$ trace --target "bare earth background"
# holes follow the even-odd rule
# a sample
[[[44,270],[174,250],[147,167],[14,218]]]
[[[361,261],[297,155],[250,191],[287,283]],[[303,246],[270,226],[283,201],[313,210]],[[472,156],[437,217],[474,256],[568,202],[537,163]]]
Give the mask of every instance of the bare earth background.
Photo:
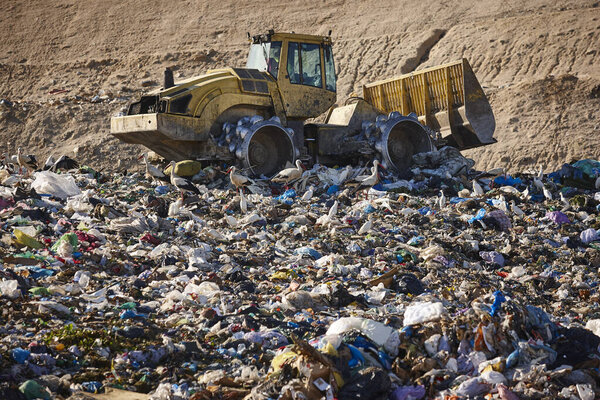
[[[353,90],[359,94],[364,83],[467,57],[488,96],[497,120],[497,144],[466,152],[482,168],[503,166],[518,171],[541,164],[548,170],[575,159],[600,157],[600,1],[594,0],[477,0],[455,1],[414,0],[340,1],[293,1],[191,0],[187,1],[115,0],[0,0],[0,125],[0,151],[14,153],[19,145],[43,161],[47,155],[66,153],[95,168],[115,169],[134,166],[142,148],[121,143],[109,135],[109,118],[145,90],[161,85],[163,68],[174,67],[176,80],[200,74],[211,68],[244,65],[248,47],[246,32],[260,33],[270,29],[325,35],[331,28],[339,81],[338,102],[342,103]]]

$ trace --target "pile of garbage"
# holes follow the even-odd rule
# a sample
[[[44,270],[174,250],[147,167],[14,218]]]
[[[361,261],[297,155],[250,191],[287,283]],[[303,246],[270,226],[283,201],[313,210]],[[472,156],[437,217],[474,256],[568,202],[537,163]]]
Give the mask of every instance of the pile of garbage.
[[[600,314],[598,289],[600,260],[600,161],[582,160],[549,174],[543,171],[508,175],[501,170],[474,172],[472,162],[449,148],[416,156],[414,168],[400,181],[384,171],[379,184],[362,188],[357,177],[369,173],[368,167],[329,168],[316,165],[287,187],[264,180],[249,180],[246,189],[236,191],[226,174],[216,167],[191,168],[198,194],[182,196],[173,186],[137,173],[105,175],[85,166],[73,171],[23,173],[0,170],[0,206],[0,291],[2,298],[0,326],[0,399],[80,398],[112,388],[147,394],[147,399],[470,399],[592,399],[600,397]]]

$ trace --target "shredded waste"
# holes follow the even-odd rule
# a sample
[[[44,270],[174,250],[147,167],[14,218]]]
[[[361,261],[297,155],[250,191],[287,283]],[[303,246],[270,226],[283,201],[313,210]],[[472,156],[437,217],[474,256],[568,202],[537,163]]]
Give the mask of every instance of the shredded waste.
[[[369,165],[333,168],[315,165],[294,182],[274,183],[266,179],[242,180],[246,187],[236,188],[223,167],[194,168],[193,184],[199,195],[137,173],[105,175],[85,166],[69,171],[23,173],[0,170],[0,292],[2,299],[0,326],[0,399],[108,398],[117,391],[155,400],[254,399],[590,399],[600,398],[600,314],[598,289],[600,260],[600,161],[581,160],[548,174],[541,170],[509,175],[501,170],[478,172],[458,151],[443,150],[415,156],[413,168],[398,179],[381,169],[378,183],[364,187],[365,177],[379,173]]]

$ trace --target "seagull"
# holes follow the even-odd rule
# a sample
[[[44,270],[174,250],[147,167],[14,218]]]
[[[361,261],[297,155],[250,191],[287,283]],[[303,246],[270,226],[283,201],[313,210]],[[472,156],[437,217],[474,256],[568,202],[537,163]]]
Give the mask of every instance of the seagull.
[[[597,190],[600,189],[600,176],[596,179],[595,183],[595,187]]]
[[[341,186],[349,177],[353,169],[352,166],[348,165],[343,169],[341,170],[337,176],[333,178],[333,183],[336,185]]]
[[[357,191],[366,188],[371,188],[376,185],[379,181],[379,172],[378,168],[380,164],[378,160],[376,158],[373,162],[373,166],[371,169],[372,174],[368,176],[360,181],[360,184],[357,190]]]
[[[544,175],[543,171],[543,167],[541,164],[539,167],[539,171],[537,176],[540,180],[543,179]]]
[[[176,165],[175,161],[171,161],[170,166],[171,164],[171,170],[170,183],[179,189],[181,193],[181,198],[183,202],[184,192],[192,192],[196,194],[200,193],[197,187],[190,181],[175,174],[175,165]]]
[[[563,193],[561,190],[560,195],[560,199],[563,204],[565,207],[565,209],[569,209],[571,205],[570,205],[569,201],[565,198]]]
[[[303,200],[301,201],[309,201],[312,197],[314,193],[314,186],[310,185],[308,189],[303,195],[301,199]]]
[[[338,202],[336,199],[335,201],[331,207],[328,213],[328,217],[331,219],[337,214],[338,206]]]
[[[498,189],[505,193],[509,194],[513,194],[520,195],[520,192],[515,188],[511,186],[502,186]]]
[[[23,156],[21,147],[19,147],[17,153],[17,159],[18,163],[21,168],[25,168],[28,175],[30,169],[33,170],[37,169],[38,167],[37,161],[34,155],[24,155]]]
[[[475,180],[472,181],[473,190],[473,194],[476,196],[482,196],[484,193],[484,191],[480,184]]]
[[[521,196],[526,202],[529,198],[529,186],[527,186],[525,190],[521,193]]]
[[[500,202],[498,206],[498,208],[504,212],[504,213],[508,213],[508,205],[504,196],[505,195],[500,195],[500,199],[499,197]]]
[[[300,178],[304,170],[304,166],[300,160],[296,160],[296,168],[293,167],[284,169],[274,176],[271,180],[273,182],[285,182],[285,188],[287,189],[290,182]]]
[[[552,200],[553,198],[553,197],[550,191],[544,186],[542,186],[542,190],[545,198],[548,200]]]
[[[145,165],[146,177],[152,180],[164,180],[162,181],[168,180],[166,176],[160,169],[149,163],[147,153],[143,153],[138,159],[143,158]],[[174,165],[172,162],[172,174],[174,171]]]
[[[236,173],[237,171],[236,167],[235,166],[231,166],[227,171],[228,174],[229,172],[229,177],[231,182],[236,188],[236,189],[239,193],[239,191],[241,187],[243,191],[243,187],[247,185],[247,184],[252,181],[247,177],[241,174]]]
[[[515,215],[519,216],[523,216],[524,214],[524,212],[516,205],[514,200],[511,200],[511,205],[512,211]]]
[[[240,194],[240,202],[239,204],[241,212],[245,214],[246,212],[247,214],[248,206],[247,201],[243,193],[243,191],[241,191]]]
[[[336,199],[333,204],[329,210],[327,214],[324,214],[319,217],[315,223],[315,225],[331,226],[334,225],[341,225],[341,223],[337,220],[335,218],[338,208],[338,202]]]
[[[446,204],[446,198],[444,193],[441,189],[440,191],[440,195],[438,204],[440,209],[442,209]]]
[[[370,231],[372,227],[372,223],[371,219],[368,219],[360,228],[358,232],[359,235],[362,235]]]
[[[533,181],[534,185],[538,190],[542,191],[544,190],[544,186],[543,182],[539,179],[538,178],[534,178]]]

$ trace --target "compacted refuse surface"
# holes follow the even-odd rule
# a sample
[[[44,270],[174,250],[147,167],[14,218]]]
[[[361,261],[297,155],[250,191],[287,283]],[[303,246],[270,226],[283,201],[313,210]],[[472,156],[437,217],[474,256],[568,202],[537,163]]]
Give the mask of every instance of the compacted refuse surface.
[[[200,194],[184,193],[164,182],[150,180],[142,173],[102,174],[87,166],[71,171],[20,173],[1,169],[0,204],[0,399],[128,398],[167,399],[592,399],[599,398],[600,333],[599,282],[600,250],[599,187],[600,161],[581,160],[555,171],[531,171],[509,175],[500,170],[473,172],[470,160],[442,151],[415,158],[414,168],[400,179],[385,171],[375,187],[360,187],[355,176],[370,174],[370,166],[347,168],[313,167],[288,188],[259,178],[241,191],[235,190],[223,168],[209,167],[195,170],[193,180]]]

